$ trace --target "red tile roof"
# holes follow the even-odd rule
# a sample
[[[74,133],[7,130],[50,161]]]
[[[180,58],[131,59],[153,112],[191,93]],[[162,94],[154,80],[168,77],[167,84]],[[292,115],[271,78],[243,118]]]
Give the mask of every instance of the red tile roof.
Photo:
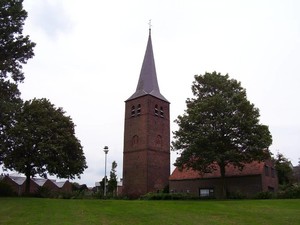
[[[186,180],[191,179],[210,178],[214,178],[221,177],[220,171],[218,165],[215,170],[211,173],[200,173],[191,169],[184,169],[180,172],[178,168],[175,168],[175,169],[169,178],[169,180]],[[263,162],[253,161],[255,162],[245,164],[245,165],[242,171],[238,168],[231,165],[226,166],[226,175],[227,177],[236,176],[242,176],[255,175],[262,174],[264,170],[263,171],[265,163]]]

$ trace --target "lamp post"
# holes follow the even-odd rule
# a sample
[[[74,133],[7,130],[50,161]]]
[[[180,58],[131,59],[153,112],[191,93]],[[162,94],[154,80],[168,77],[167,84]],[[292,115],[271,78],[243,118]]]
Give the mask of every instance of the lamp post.
[[[105,159],[105,171],[104,186],[104,197],[106,197],[106,184],[107,180],[106,175],[107,159],[107,154],[109,150],[108,151],[108,146],[106,146],[104,147]]]

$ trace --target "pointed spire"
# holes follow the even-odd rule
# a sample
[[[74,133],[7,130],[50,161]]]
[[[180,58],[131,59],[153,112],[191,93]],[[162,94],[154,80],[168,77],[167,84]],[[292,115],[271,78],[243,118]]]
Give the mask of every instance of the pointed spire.
[[[138,97],[143,96],[148,94],[156,97],[160,99],[168,102],[168,101],[160,92],[158,84],[155,65],[153,52],[151,36],[151,24],[149,21],[149,34],[147,46],[142,66],[138,83],[136,90],[136,91],[127,101]]]

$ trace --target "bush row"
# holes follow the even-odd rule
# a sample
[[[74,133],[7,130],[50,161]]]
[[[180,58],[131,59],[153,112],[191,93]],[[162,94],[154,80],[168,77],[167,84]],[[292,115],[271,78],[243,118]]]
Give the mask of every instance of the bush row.
[[[34,197],[49,198],[74,199],[126,199],[126,197],[121,196],[117,197],[110,195],[104,197],[102,193],[98,192],[93,192],[85,190],[79,190],[70,192],[56,191],[52,191],[44,187],[42,187],[38,189],[38,191],[30,196]],[[296,199],[294,198],[300,199],[300,184],[292,184],[294,185],[287,186],[281,189],[276,195],[271,192],[262,192],[258,193],[255,197],[257,199],[269,199],[273,198],[286,199]],[[141,200],[195,200],[201,198],[185,193],[149,193],[140,197]],[[17,196],[17,194],[13,192],[12,188],[6,183],[0,182],[0,196]],[[228,199],[246,199],[246,196],[241,193],[237,192],[235,193],[228,193]]]
[[[200,198],[189,194],[183,193],[147,193],[147,194],[140,197],[141,200],[196,200]]]

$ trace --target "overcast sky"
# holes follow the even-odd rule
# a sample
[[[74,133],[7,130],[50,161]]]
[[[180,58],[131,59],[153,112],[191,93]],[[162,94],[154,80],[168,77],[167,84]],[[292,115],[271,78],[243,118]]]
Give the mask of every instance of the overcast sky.
[[[171,103],[171,131],[177,130],[174,119],[185,111],[185,99],[192,97],[191,86],[195,74],[217,71],[239,81],[246,90],[248,98],[260,111],[261,123],[268,125],[273,137],[273,143],[270,148],[273,153],[281,152],[296,165],[300,156],[300,103],[299,99],[300,63],[300,0],[251,0],[245,1],[219,0],[180,0],[153,0],[149,1],[139,0],[117,0],[111,1],[89,0],[24,0],[24,7],[29,14],[25,24],[24,34],[30,35],[32,41],[36,42],[35,55],[24,68],[26,80],[20,87],[23,99],[46,98],[58,107],[62,107],[72,118],[76,126],[76,135],[83,145],[88,167],[78,182],[92,186],[104,176],[104,145],[109,146],[107,170],[109,175],[112,161],[116,161],[118,177],[122,177],[123,143],[125,100],[135,92],[148,38],[148,20],[152,19],[152,40],[158,80],[161,92]],[[172,152],[172,164],[176,157],[176,153]]]

